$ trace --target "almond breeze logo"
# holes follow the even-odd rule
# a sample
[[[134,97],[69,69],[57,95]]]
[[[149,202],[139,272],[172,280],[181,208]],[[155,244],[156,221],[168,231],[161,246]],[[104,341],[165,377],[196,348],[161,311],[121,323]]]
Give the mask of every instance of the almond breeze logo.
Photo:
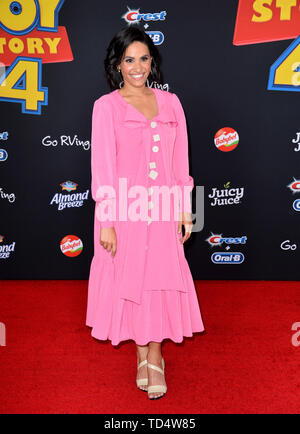
[[[241,200],[244,195],[244,187],[231,188],[230,186],[230,182],[228,182],[224,185],[224,189],[212,188],[212,192],[210,193],[208,197],[213,200],[210,203],[211,206],[219,206],[240,204]]]
[[[6,161],[8,157],[8,154],[6,150],[4,149],[0,149],[0,161]]]
[[[82,193],[70,193],[77,189],[78,186],[79,185],[71,181],[67,181],[60,184],[61,190],[72,194],[56,193],[50,202],[50,205],[56,204],[58,208],[58,211],[64,210],[66,208],[75,207],[79,207],[83,206],[84,201],[88,199],[89,195],[89,189]]]

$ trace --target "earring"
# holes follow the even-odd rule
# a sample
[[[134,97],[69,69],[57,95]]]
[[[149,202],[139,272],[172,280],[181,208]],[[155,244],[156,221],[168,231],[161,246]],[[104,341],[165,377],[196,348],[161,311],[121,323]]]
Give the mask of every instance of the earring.
[[[123,79],[119,84],[119,88],[121,88],[123,86],[124,82]],[[121,69],[117,69],[117,70],[121,75]]]
[[[147,82],[147,87],[150,87],[149,81],[147,77],[146,84]],[[151,75],[152,75],[152,69],[151,69],[149,74],[148,77]]]

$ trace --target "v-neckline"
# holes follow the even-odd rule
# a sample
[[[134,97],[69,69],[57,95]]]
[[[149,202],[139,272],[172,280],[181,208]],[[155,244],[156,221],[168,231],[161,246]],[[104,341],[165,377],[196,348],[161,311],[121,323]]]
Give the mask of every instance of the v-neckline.
[[[119,89],[116,89],[116,93],[118,94],[122,101],[123,101],[141,115],[148,121],[150,122],[154,120],[155,118],[159,116],[160,112],[160,110],[157,93],[155,92],[155,88],[151,88],[149,87],[153,93],[155,97],[158,111],[156,115],[153,118],[149,119],[139,110],[134,106],[127,101],[125,99],[119,92]]]

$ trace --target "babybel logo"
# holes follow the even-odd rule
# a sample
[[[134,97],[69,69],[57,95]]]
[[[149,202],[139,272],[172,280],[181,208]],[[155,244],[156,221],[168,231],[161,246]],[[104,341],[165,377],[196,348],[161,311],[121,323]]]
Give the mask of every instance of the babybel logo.
[[[239,136],[237,132],[232,128],[228,127],[224,127],[217,132],[214,139],[215,145],[220,151],[227,152],[234,150],[238,145],[239,141]]]
[[[73,257],[77,256],[81,253],[83,248],[83,244],[80,238],[74,235],[67,235],[61,240],[60,245],[61,250],[63,254],[69,257]]]
[[[224,183],[224,189],[212,188],[212,192],[208,195],[209,198],[214,200],[209,204],[212,206],[220,206],[229,205],[240,204],[242,199],[244,195],[244,187],[232,188],[231,189],[231,184],[229,180],[225,185]]]

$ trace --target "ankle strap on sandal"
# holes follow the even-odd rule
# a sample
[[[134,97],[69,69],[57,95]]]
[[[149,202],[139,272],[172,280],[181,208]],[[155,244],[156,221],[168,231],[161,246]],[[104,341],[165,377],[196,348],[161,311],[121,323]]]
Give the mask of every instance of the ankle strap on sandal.
[[[145,360],[139,363],[138,365],[138,369],[143,366],[147,364],[148,363],[146,358]]]
[[[150,367],[150,368],[159,372],[163,375],[164,375],[164,370],[157,366],[152,364],[148,363],[148,367]]]

